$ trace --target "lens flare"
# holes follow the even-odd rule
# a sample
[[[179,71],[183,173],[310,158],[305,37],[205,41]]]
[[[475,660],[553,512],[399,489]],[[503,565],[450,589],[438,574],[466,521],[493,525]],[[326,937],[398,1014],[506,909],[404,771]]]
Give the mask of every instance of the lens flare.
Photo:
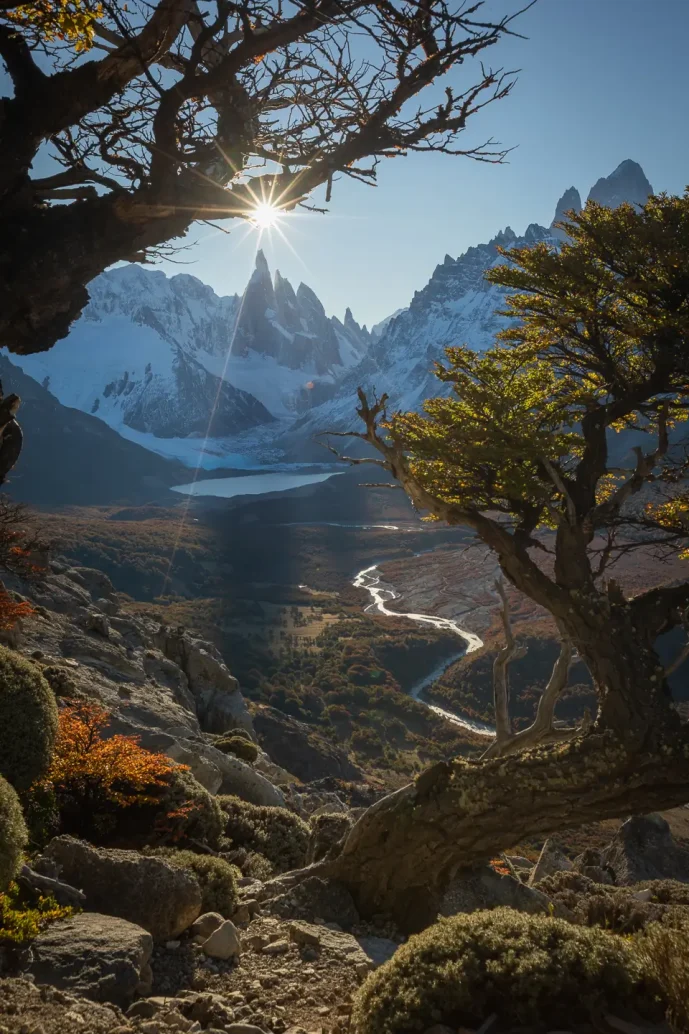
[[[277,226],[280,216],[280,209],[269,203],[259,203],[253,210],[251,214],[251,222],[260,230],[268,230]]]

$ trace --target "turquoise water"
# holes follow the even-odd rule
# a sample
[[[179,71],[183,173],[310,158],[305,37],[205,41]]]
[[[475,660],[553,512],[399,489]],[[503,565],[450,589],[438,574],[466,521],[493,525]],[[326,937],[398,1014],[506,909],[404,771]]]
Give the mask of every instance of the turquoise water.
[[[344,472],[340,471],[311,474],[295,474],[279,472],[230,478],[208,479],[174,487],[173,491],[186,495],[199,496],[211,496],[225,498],[248,495],[254,495],[286,491],[307,485],[319,483]]]

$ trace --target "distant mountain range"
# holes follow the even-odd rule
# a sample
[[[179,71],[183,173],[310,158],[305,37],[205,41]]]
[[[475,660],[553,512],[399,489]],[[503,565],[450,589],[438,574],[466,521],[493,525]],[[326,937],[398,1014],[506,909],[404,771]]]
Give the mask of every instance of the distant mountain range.
[[[127,428],[164,439],[206,434],[212,412],[211,435],[220,438],[280,420],[292,419],[310,405],[331,393],[347,370],[361,360],[372,339],[365,327],[359,327],[348,308],[344,321],[327,317],[320,300],[304,283],[296,290],[277,272],[273,281],[262,251],[257,252],[256,266],[243,296],[218,297],[209,286],[186,274],[172,277],[134,265],[108,270],[89,285],[90,303],[67,337],[48,352],[12,359],[63,403],[98,417],[116,429]]]
[[[318,430],[353,425],[356,386],[388,392],[394,404],[411,409],[442,388],[430,370],[448,344],[463,343],[479,350],[489,346],[506,321],[495,312],[504,305],[504,291],[485,282],[484,271],[502,260],[497,246],[519,246],[563,237],[560,229],[532,224],[519,237],[509,226],[487,243],[470,248],[456,259],[447,254],[424,288],[416,292],[409,305],[368,331],[357,323],[348,308],[343,322],[327,315],[316,294],[303,283],[296,289],[278,272],[272,277],[263,253],[258,251],[255,268],[243,296],[218,297],[211,288],[188,274],[171,277],[134,265],[111,270],[89,284],[90,303],[67,337],[48,352],[11,359],[63,404],[80,410],[152,448],[164,451],[162,440],[204,437],[209,427],[213,438],[229,438],[226,452],[251,451],[255,442],[285,450],[294,458]],[[653,190],[640,166],[629,159],[593,186],[588,197],[612,207],[626,201],[641,205]],[[553,224],[568,210],[581,208],[580,194],[571,186],[557,202]]]

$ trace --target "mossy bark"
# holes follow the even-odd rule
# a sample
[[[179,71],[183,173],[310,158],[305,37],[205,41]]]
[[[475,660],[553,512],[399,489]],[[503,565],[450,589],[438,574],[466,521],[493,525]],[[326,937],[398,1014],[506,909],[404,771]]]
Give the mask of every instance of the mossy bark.
[[[352,828],[337,859],[325,863],[323,874],[344,882],[352,892],[362,914],[390,913],[408,931],[419,930],[433,920],[446,885],[460,869],[487,859],[529,837],[547,835],[567,827],[675,806],[689,800],[689,729],[677,728],[651,750],[638,751],[609,731],[591,733],[569,743],[482,762],[458,759],[446,766],[438,766],[435,785],[412,784],[388,796],[369,809]]]

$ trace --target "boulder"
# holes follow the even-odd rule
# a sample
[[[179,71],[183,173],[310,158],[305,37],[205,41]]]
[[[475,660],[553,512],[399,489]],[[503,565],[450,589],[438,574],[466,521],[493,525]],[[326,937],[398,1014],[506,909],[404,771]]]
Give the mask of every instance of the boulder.
[[[689,850],[676,844],[666,820],[659,813],[631,818],[623,823],[608,846],[601,853],[602,866],[612,871],[616,884],[629,886],[643,881],[671,879],[689,884]]]
[[[98,1002],[111,1002],[121,1006],[128,1004],[136,995],[150,993],[152,978],[149,962],[153,948],[152,936],[139,926],[120,918],[94,913],[83,913],[55,923],[37,937],[31,945],[32,959],[28,971],[39,984],[45,984],[79,994]]]
[[[289,935],[292,942],[302,947],[316,948],[327,951],[350,965],[372,970],[390,958],[398,946],[381,938],[355,938],[352,934],[342,931],[334,930],[326,926],[298,921],[293,921],[289,927]]]
[[[156,940],[172,940],[189,927],[200,914],[202,898],[200,886],[195,878],[185,870],[171,866],[163,858],[143,856],[133,851],[113,849],[100,849],[66,835],[51,840],[44,853],[59,865],[62,879],[84,891],[87,900],[86,907],[90,910],[136,922],[151,933]]]
[[[441,915],[446,916],[505,906],[526,913],[549,913],[551,901],[546,895],[537,889],[524,884],[510,875],[501,875],[488,865],[483,865],[458,873],[447,887],[439,909]]]
[[[326,922],[334,922],[346,929],[355,925],[360,920],[351,894],[343,884],[333,880],[324,880],[317,877],[310,877],[291,887],[289,878],[283,881],[279,878],[266,883],[261,893],[263,910],[275,916],[288,919],[303,919],[310,922],[317,918]]]
[[[533,886],[545,877],[560,871],[572,871],[574,866],[559,843],[552,838],[548,838],[544,844],[537,863],[531,873],[529,880],[529,886]]]
[[[352,763],[342,749],[330,743],[307,725],[292,718],[275,709],[263,706],[254,714],[253,722],[260,745],[275,763],[305,782],[330,776],[349,781],[363,780],[362,770]]]

